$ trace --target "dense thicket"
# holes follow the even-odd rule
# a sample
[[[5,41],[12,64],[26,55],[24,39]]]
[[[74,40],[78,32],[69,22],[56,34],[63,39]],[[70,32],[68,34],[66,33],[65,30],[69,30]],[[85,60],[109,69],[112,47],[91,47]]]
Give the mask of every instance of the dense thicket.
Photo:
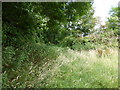
[[[26,65],[31,63],[35,64],[40,65],[47,60],[51,60],[55,59],[58,55],[58,50],[57,52],[55,45],[54,47],[50,47],[44,44],[44,43],[52,45],[53,44],[58,44],[67,36],[73,35],[73,31],[76,31],[74,25],[73,27],[73,23],[81,19],[82,21],[82,16],[88,13],[92,8],[91,9],[92,4],[90,2],[88,3],[82,2],[78,3],[74,3],[70,2],[69,3],[65,2],[57,3],[59,2],[42,3],[44,2],[34,3],[24,2],[26,3],[20,2],[13,2],[9,3],[3,3],[2,6],[2,17],[2,32],[3,38],[2,36],[3,56],[3,83],[4,87],[15,87],[8,82],[14,80],[18,75],[17,71],[19,73],[21,69],[26,70],[28,70],[27,69]],[[73,30],[69,30],[71,26]],[[86,32],[84,31],[79,29],[79,31]]]
[[[67,28],[63,28],[62,25],[71,26],[70,23],[71,22],[76,21],[76,20],[81,18],[82,15],[86,14],[91,7],[91,3],[79,2],[81,3],[56,3],[34,3],[22,3],[18,2],[20,3],[3,3],[3,34],[3,46],[11,45],[18,46],[21,44],[25,43],[26,40],[35,41],[35,42],[44,41],[46,43],[50,42],[56,44],[66,36],[67,32]]]

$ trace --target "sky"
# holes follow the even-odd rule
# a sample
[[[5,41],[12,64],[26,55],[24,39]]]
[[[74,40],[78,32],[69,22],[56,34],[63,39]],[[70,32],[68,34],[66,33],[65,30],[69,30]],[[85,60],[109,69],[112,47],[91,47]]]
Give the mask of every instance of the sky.
[[[118,3],[120,0],[94,0],[94,8],[95,6],[94,10],[95,8],[95,12],[94,16],[96,17],[100,17],[103,25],[104,23],[105,25],[105,21],[107,20],[107,17],[109,17],[109,14],[108,14],[111,9],[111,7],[115,7],[116,6],[117,8],[118,4]]]

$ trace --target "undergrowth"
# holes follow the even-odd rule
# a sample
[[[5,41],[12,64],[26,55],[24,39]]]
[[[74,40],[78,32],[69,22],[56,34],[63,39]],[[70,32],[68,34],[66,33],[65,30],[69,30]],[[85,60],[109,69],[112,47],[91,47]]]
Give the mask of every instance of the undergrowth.
[[[113,33],[110,34],[110,32],[105,32],[107,33],[102,34],[102,37],[100,33],[98,36],[92,35],[88,37],[75,37],[69,36],[63,39],[63,41],[57,45],[48,44],[31,42],[28,39],[27,43],[21,44],[20,46],[16,47],[12,44],[8,46],[6,44],[3,48],[2,55],[2,66],[3,64],[2,73],[2,78],[3,82],[2,84],[3,88],[13,87],[14,88],[23,88],[27,87],[42,88],[91,88],[114,88],[118,87],[118,63],[117,46],[117,37],[113,36],[112,38],[108,37]],[[110,51],[105,52],[106,48],[113,50],[112,54],[108,54],[106,53],[110,53]],[[100,53],[97,52],[98,48],[100,48]],[[104,55],[98,55],[102,53],[103,53],[104,50]],[[109,36],[104,36],[107,35]]]
[[[15,50],[15,49],[11,47],[7,47],[6,50],[4,50],[3,54],[5,54],[3,58],[4,59],[3,64],[4,68],[2,69],[4,70],[3,75],[3,88],[7,87],[22,88],[28,87],[45,88],[43,87],[50,88],[116,88],[118,85],[118,70],[117,66],[118,60],[117,49],[113,49],[113,54],[109,56],[104,57],[97,57],[97,53],[96,50],[89,50],[76,51],[66,47],[66,48],[59,47],[51,45],[48,46],[44,44],[36,43],[38,44],[30,44],[20,48],[21,49]]]
[[[58,56],[58,51],[57,47],[53,46],[48,46],[44,44],[34,44],[30,43],[32,44],[27,44],[16,49],[11,46],[5,48],[3,52],[3,63],[2,61],[3,67],[3,87],[27,87],[25,86],[30,85],[26,82],[32,83],[33,79],[35,80],[36,79],[32,77],[37,77],[37,76],[39,72],[35,70],[38,70],[38,67],[40,67],[46,62],[50,62],[52,60],[54,61]],[[32,70],[34,71],[31,71]]]

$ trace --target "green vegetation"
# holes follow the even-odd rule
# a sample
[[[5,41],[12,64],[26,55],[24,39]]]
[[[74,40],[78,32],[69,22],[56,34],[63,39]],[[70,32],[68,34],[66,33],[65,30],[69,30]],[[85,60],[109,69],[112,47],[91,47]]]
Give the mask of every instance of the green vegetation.
[[[93,17],[94,11],[93,7],[91,2],[81,2],[77,3],[73,2],[65,3],[67,2],[53,2],[49,3],[41,2],[33,3],[27,2],[23,3],[18,2],[14,3],[3,3],[2,7],[3,7],[2,39],[2,78],[3,82],[2,84],[3,88],[10,88],[8,87],[17,88],[24,88],[28,87],[37,88],[118,88],[118,51],[117,53],[118,45],[118,33],[119,35],[117,24],[118,20],[116,20],[116,16],[118,12],[118,8],[112,9],[111,14],[107,21],[105,26],[101,26],[98,30],[94,28],[97,22],[97,18]],[[113,24],[112,22],[113,20],[117,21]]]
[[[117,88],[118,86],[118,80],[117,82],[118,77],[118,73],[115,72],[118,72],[117,63],[118,63],[117,59],[117,50],[114,51],[114,55],[113,55],[109,57],[98,58],[95,54],[95,51],[82,51],[81,53],[77,51],[67,50],[69,51],[65,54],[67,55],[63,55],[59,58],[64,60],[62,64],[58,65],[59,68],[57,69],[55,74],[49,78],[47,79],[45,87],[48,87],[53,88],[51,87],[57,88],[55,87],[62,88],[114,88],[112,87]],[[114,58],[115,56],[116,58]],[[86,55],[88,56],[85,56]]]

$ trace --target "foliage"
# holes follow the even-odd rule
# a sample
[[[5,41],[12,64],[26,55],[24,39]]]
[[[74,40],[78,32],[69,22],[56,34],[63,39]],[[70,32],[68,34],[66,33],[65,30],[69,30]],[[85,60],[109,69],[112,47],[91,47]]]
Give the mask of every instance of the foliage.
[[[58,55],[56,59],[54,57],[55,60],[46,61],[41,65],[38,60],[37,63],[33,63],[32,61],[26,61],[22,62],[21,67],[17,68],[17,70],[14,69],[16,68],[6,68],[7,71],[4,71],[3,74],[3,87],[6,88],[10,87],[19,88],[27,88],[25,87],[32,88],[54,88],[52,87],[61,88],[67,88],[65,87],[72,88],[86,88],[84,87],[91,88],[98,88],[96,87],[105,88],[113,88],[117,87],[118,83],[117,82],[118,78],[117,76],[118,74],[116,73],[118,68],[117,67],[117,49],[115,50],[111,56],[103,57],[101,58],[97,57],[97,53],[95,50],[85,51],[82,50],[81,52],[72,50],[68,48],[62,48],[54,46],[49,46],[50,49],[51,47],[51,51],[48,53],[44,53],[43,55],[49,55],[53,50],[58,52],[59,56]],[[40,56],[33,55],[29,55],[31,59],[36,58],[34,57],[40,58]],[[42,49],[44,50],[46,50],[49,49],[43,46],[45,45],[41,44],[36,44],[44,48]],[[32,54],[35,54],[36,49],[34,49],[38,47],[33,47],[32,49],[31,47],[31,52],[35,52]],[[9,52],[12,57],[13,53],[10,53],[12,51],[12,48],[9,48]],[[40,52],[44,52],[40,49]],[[48,56],[46,57],[44,56],[44,58],[47,58]],[[53,54],[49,56],[50,57],[53,55]],[[40,55],[43,53],[39,54]],[[22,55],[21,58],[23,57]],[[92,82],[87,82],[90,81]],[[101,79],[102,77],[102,81]]]
[[[117,86],[117,81],[116,76],[108,81],[108,78],[111,78],[114,74],[117,75],[115,72],[116,68],[116,60],[114,60],[114,57],[117,57],[116,54],[112,56],[109,61],[110,65],[114,62],[113,67],[109,66],[107,67],[102,64],[106,63],[104,59],[108,59],[108,57],[98,58],[96,56],[96,52],[93,53],[94,55],[90,57],[86,57],[87,53],[83,53],[83,57],[80,53],[84,51],[89,51],[92,49],[94,50],[98,48],[102,48],[109,47],[114,48],[118,47],[117,42],[117,38],[115,33],[118,28],[116,26],[116,22],[118,22],[116,19],[116,8],[109,19],[109,23],[105,26],[106,28],[108,24],[108,29],[101,28],[100,33],[99,30],[96,36],[94,27],[97,21],[96,18],[93,17],[94,11],[92,7],[92,2],[76,2],[78,3],[72,2],[32,2],[13,2],[9,3],[3,3],[3,11],[2,36],[2,49],[3,67],[2,71],[3,81],[3,87],[7,88],[10,87],[18,88],[29,87],[53,87],[51,86],[60,87],[86,87],[84,86],[91,87],[106,87],[110,87]],[[73,70],[77,69],[76,72],[70,73],[67,71],[72,68],[72,64],[74,69]],[[78,81],[74,82],[74,80],[79,79],[80,76],[85,81],[81,82]],[[105,73],[102,77],[98,75],[103,73],[103,68],[105,69]],[[96,76],[95,77],[103,80],[98,80],[94,79],[93,72]],[[89,71],[88,68],[93,68],[93,70]],[[82,74],[79,74],[79,71],[81,71],[83,70]],[[66,75],[60,78],[59,75],[64,75]],[[87,65],[87,60],[91,64]],[[101,70],[98,74],[97,72],[100,68]],[[67,82],[66,84],[62,82],[62,80]],[[92,83],[88,83],[88,80],[92,81]],[[115,20],[114,25],[111,24]],[[91,74],[87,75],[88,71]],[[57,82],[51,82],[50,80],[55,81]],[[62,65],[66,63],[69,65]],[[55,73],[61,73],[58,75]],[[115,26],[113,28],[110,26]],[[113,82],[109,81],[113,80]],[[55,77],[52,79],[50,78]],[[91,78],[88,77],[91,76]],[[109,71],[111,72],[106,72]]]
[[[75,40],[75,37],[71,36],[68,36],[67,38],[66,36],[60,44],[60,46],[67,47],[67,46],[70,47],[74,44]]]
[[[24,73],[25,75],[29,74],[28,73],[24,71],[29,71],[30,68],[36,66],[34,67],[38,67],[37,68],[41,66],[46,62],[55,61],[55,60],[59,55],[57,49],[57,47],[49,46],[46,45],[41,43],[42,44],[34,44],[30,43],[32,44],[27,44],[23,46],[21,46],[21,48],[16,49],[11,46],[6,47],[4,51],[3,52],[3,64],[2,62],[3,66],[3,87],[18,87],[18,86],[15,79],[17,79],[18,76],[19,78],[18,80],[21,85],[26,85],[24,84],[28,81],[26,81],[27,76],[22,75]],[[32,77],[34,75],[37,73],[31,73],[33,74]],[[30,77],[27,78],[29,79],[31,77],[31,75]],[[20,82],[19,80],[20,78]],[[22,82],[21,80],[22,78]],[[24,81],[25,83],[23,83]]]
[[[29,38],[29,40],[36,42],[41,42],[50,43],[48,42],[55,44],[59,43],[65,37],[66,37],[66,35],[67,34],[63,34],[69,32],[65,29],[60,27],[67,22],[71,22],[75,21],[82,16],[87,13],[87,11],[91,9],[91,6],[92,4],[88,2],[89,3],[82,2],[76,3],[70,2],[72,3],[65,3],[67,2],[61,3],[56,2],[48,3],[43,3],[45,2],[37,3],[27,3],[29,2],[23,3],[19,3],[19,2],[17,3],[10,3],[12,4],[7,3],[3,3],[3,26],[7,25],[8,23],[12,29],[12,27],[16,29],[15,31],[12,32],[10,29],[5,29],[3,27],[3,33],[5,37],[5,38],[2,39],[7,39],[5,40],[6,42],[8,37],[9,39],[13,38],[18,41],[18,37],[21,36],[23,36]],[[10,41],[12,44],[14,43],[15,43],[13,39],[13,42],[13,43],[12,42],[12,40]],[[10,44],[7,42],[3,45],[5,45]],[[21,42],[19,41],[19,43],[23,43]],[[15,46],[17,44],[13,45]],[[9,26],[7,27],[8,28]],[[14,32],[14,35],[13,33]],[[9,37],[8,36],[9,34]]]
[[[68,47],[74,50],[79,50],[77,51],[85,50],[96,49],[100,47],[98,46],[108,47],[112,47],[110,48],[114,47],[118,47],[118,42],[117,44],[118,40],[117,42],[118,39],[114,33],[113,31],[105,31],[107,32],[102,33],[104,32],[100,33],[96,34],[98,35],[94,34],[91,34],[87,36],[83,37],[79,37],[69,36],[64,39],[59,45],[63,47]],[[113,42],[115,43],[112,43]]]
[[[118,14],[119,16],[118,12],[119,14],[119,10],[120,8],[118,7],[113,7],[110,12],[110,17],[108,19],[108,29],[113,30],[116,35],[120,34],[119,33],[118,31],[119,27],[118,22],[119,24]]]
[[[43,14],[47,16],[48,18],[49,16],[49,22],[48,20],[47,25],[49,28],[46,32],[45,30],[47,41],[48,42],[50,42],[54,44],[58,44],[62,39],[65,39],[63,38],[67,36],[63,33],[66,33],[69,33],[67,29],[66,31],[67,27],[66,28],[64,24],[69,24],[69,23],[74,21],[74,22],[86,13],[87,13],[88,10],[91,9],[91,3],[80,2],[78,3],[68,3],[70,4],[64,3],[41,3],[41,4],[43,7],[42,11],[43,9],[44,13]],[[62,36],[64,35],[61,36],[62,33],[66,36]],[[62,24],[64,27],[62,28],[61,29]],[[65,31],[63,32],[63,31],[65,27]],[[49,8],[50,7],[52,8]]]

